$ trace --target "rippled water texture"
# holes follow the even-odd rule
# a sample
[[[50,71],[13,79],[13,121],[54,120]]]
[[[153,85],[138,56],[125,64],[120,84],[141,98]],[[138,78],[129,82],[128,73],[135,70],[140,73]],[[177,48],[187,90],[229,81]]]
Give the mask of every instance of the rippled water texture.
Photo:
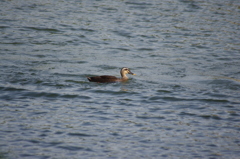
[[[5,0],[0,2],[0,72],[0,158],[14,159],[19,158],[43,159],[54,158],[60,159],[73,158],[96,158],[100,159],[115,158],[224,158],[235,159],[240,157],[240,35],[240,1],[234,0],[120,0],[91,1],[71,0],[67,1],[47,0],[23,0],[13,1]],[[128,67],[138,76],[130,76],[129,82],[104,84],[88,82],[86,76],[103,75],[109,75],[120,76],[119,71],[123,67]]]

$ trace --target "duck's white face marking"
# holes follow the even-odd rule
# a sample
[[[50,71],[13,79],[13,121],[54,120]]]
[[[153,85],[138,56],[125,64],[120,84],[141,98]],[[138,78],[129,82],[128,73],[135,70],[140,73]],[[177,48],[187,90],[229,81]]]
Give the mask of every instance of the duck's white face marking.
[[[125,67],[121,69],[121,74],[125,74],[123,75],[128,74],[130,73],[130,70],[127,68]]]

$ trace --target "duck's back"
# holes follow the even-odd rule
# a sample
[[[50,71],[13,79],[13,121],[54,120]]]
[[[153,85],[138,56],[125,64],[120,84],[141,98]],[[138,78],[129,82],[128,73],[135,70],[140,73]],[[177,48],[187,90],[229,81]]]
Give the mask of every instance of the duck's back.
[[[117,82],[120,80],[118,78],[114,76],[104,75],[102,76],[88,77],[88,80],[91,82],[97,82],[101,83],[112,82]]]

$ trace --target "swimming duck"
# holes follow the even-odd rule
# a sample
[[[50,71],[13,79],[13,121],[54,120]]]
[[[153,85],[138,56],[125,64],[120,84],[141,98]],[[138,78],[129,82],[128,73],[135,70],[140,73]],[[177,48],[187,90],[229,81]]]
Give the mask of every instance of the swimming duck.
[[[121,78],[118,78],[114,76],[105,75],[101,76],[89,77],[87,77],[90,82],[106,83],[116,82],[120,82],[127,81],[128,79],[127,75],[125,74],[137,75],[133,73],[132,73],[129,68],[124,67],[120,70]]]

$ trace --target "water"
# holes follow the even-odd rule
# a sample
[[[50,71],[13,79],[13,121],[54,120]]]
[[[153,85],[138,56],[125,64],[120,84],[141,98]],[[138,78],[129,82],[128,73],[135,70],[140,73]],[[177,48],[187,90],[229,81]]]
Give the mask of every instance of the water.
[[[44,1],[40,0],[28,1],[1,1],[0,42],[0,97],[1,101],[0,108],[0,158],[32,158],[36,159],[55,158],[206,158],[239,158],[240,152],[240,107],[240,46],[239,42],[240,32],[240,2],[231,0],[193,1],[181,0],[115,1]],[[101,84],[88,82],[86,76],[111,74],[120,77],[119,71],[121,67],[128,67],[138,76],[130,76],[129,82],[121,83]]]

